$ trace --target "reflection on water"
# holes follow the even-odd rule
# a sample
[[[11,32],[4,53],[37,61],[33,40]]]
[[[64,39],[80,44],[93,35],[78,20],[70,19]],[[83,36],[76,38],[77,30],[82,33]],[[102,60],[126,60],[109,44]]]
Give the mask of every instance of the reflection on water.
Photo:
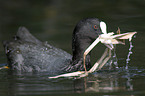
[[[19,26],[25,26],[29,29],[32,34],[38,38],[43,41],[47,41],[55,46],[63,49],[70,53],[71,53],[71,39],[72,31],[76,23],[83,18],[90,17],[97,17],[106,22],[108,26],[109,31],[113,31],[120,27],[123,32],[132,31],[138,31],[137,36],[131,43],[127,42],[125,46],[121,45],[117,45],[114,56],[110,60],[107,64],[112,64],[109,70],[104,69],[94,73],[90,74],[88,77],[80,79],[68,79],[64,78],[49,80],[47,73],[34,73],[32,74],[28,73],[20,74],[16,74],[8,70],[0,70],[0,96],[25,95],[45,95],[50,94],[69,93],[84,93],[83,96],[88,96],[87,92],[88,93],[92,93],[106,95],[129,95],[133,96],[137,94],[145,94],[145,81],[145,58],[144,52],[145,46],[144,44],[145,40],[144,38],[145,34],[144,32],[145,28],[145,1],[143,0],[78,0],[80,1],[72,0],[44,0],[43,2],[38,0],[33,1],[31,0],[15,0],[15,2],[10,0],[0,0],[0,42],[4,40],[10,39],[16,32]],[[96,57],[100,57],[102,51],[104,51],[104,46],[97,45],[93,52],[92,61],[96,61]],[[5,56],[2,44],[0,44],[0,66],[6,65],[6,56]],[[111,67],[115,65],[116,69]],[[133,44],[134,47],[132,47],[132,42]],[[70,96],[73,94],[69,94]]]
[[[98,76],[98,75],[97,73],[94,77],[99,77],[97,78],[101,77],[101,78],[100,80],[95,78],[92,79],[94,80],[89,79],[91,80],[87,81],[91,83],[89,84],[93,85],[89,87],[88,86],[87,91],[102,92],[107,92],[120,91],[125,90],[123,91],[128,90],[133,91],[132,85],[131,84],[129,80],[130,77],[124,78],[122,78],[119,76],[116,75],[120,73],[117,72],[111,72],[108,76],[108,73],[106,77],[106,75],[104,76]],[[98,74],[101,75],[105,75],[101,73],[102,74]],[[127,84],[122,84],[125,83]]]
[[[129,71],[128,71],[123,68],[119,68],[118,70],[102,70],[89,75],[88,77],[80,79],[70,79],[64,78],[54,79],[50,79],[46,78],[49,76],[46,74],[27,74],[15,75],[10,72],[1,72],[0,79],[1,83],[0,81],[1,87],[0,85],[1,92],[0,94],[4,96],[5,95],[35,95],[42,94],[40,95],[47,94],[55,94],[74,93],[92,93],[97,92],[106,94],[105,93],[115,92],[119,94],[131,94],[131,92],[133,92],[136,85],[134,87],[133,83],[132,78],[138,73],[136,68],[130,68]],[[145,70],[140,70],[140,72],[143,71],[145,71]],[[120,93],[120,92],[124,92],[125,93]],[[133,72],[130,71],[135,71]],[[5,84],[5,88],[4,86]]]

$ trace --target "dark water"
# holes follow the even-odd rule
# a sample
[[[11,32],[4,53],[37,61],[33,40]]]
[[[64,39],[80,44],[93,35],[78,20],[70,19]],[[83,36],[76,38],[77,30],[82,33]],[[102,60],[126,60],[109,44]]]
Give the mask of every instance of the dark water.
[[[128,57],[129,50],[130,46],[129,42],[126,42],[126,45],[117,45],[116,54],[118,59],[117,63],[118,63],[119,68],[115,70],[102,70],[89,75],[88,77],[80,79],[70,79],[64,78],[51,80],[47,78],[49,73],[37,73],[33,74],[29,73],[21,74],[16,74],[8,70],[0,70],[0,96],[4,96],[33,95],[38,95],[38,96],[51,94],[56,95],[54,94],[65,95],[63,94],[76,95],[84,96],[93,95],[105,95],[103,96],[114,95],[132,96],[141,95],[145,95],[145,57],[144,53],[145,45],[145,38],[144,40],[145,34],[144,32],[145,28],[145,0],[70,0],[45,0],[41,1],[37,0],[14,0],[16,1],[8,0],[0,0],[0,41],[6,40],[11,38],[16,32],[19,26],[26,26],[30,31],[33,34],[38,38],[43,41],[49,41],[47,42],[68,52],[71,53],[71,35],[74,27],[77,22],[82,19],[88,17],[96,17],[106,22],[108,26],[108,31],[116,31],[119,26],[122,32],[135,31],[139,32],[135,36],[132,41],[133,47],[131,51],[132,53],[129,58],[129,62],[125,61]],[[106,47],[100,44],[94,49],[92,56],[92,63],[97,60],[94,58],[99,58]],[[2,44],[0,44],[0,66],[7,63],[6,58]]]

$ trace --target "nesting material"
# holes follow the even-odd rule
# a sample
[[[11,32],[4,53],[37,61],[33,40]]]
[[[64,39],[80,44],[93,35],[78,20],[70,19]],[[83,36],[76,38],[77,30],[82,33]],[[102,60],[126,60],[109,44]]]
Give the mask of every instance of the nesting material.
[[[115,44],[124,44],[126,43],[122,41],[128,38],[130,42],[131,41],[134,34],[138,33],[136,32],[126,32],[128,33],[118,34],[114,35],[114,32],[107,33],[106,31],[106,27],[104,26],[106,26],[104,22],[103,22],[99,24],[104,27],[101,27],[103,34],[102,34],[87,48],[84,53],[83,59],[84,63],[84,67],[85,71],[79,71],[70,73],[62,74],[57,76],[51,77],[47,77],[51,79],[53,78],[68,77],[84,77],[88,75],[88,73],[91,73],[95,71],[100,70],[107,62],[110,58],[111,56],[111,51],[114,47],[112,46]],[[105,51],[104,53],[98,62],[96,62],[92,68],[88,71],[86,70],[85,61],[87,54],[100,42],[104,44],[108,47]],[[120,29],[118,29],[118,32],[120,33]]]

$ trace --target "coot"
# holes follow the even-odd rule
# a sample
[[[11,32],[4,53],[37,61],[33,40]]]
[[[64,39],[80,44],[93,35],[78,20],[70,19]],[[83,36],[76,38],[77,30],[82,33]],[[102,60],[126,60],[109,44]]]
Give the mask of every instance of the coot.
[[[8,66],[13,70],[15,70],[23,72],[45,72],[45,71],[52,75],[60,74],[68,72],[76,71],[80,70],[84,70],[83,61],[83,54],[85,50],[102,32],[100,26],[100,20],[96,18],[87,18],[78,22],[73,32],[72,41],[72,55],[62,50],[44,42],[42,42],[33,36],[25,27],[21,27],[19,28],[17,33],[13,39],[14,40],[8,41],[4,41],[3,43],[8,60]],[[88,71],[91,67],[90,60],[90,54],[88,54],[86,58],[86,65]]]

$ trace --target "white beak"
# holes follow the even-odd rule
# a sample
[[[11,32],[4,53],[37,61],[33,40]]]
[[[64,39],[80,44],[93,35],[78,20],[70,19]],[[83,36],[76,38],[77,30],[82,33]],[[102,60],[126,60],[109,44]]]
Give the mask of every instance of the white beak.
[[[105,34],[107,34],[107,26],[105,22],[101,21],[100,24],[101,31]]]

